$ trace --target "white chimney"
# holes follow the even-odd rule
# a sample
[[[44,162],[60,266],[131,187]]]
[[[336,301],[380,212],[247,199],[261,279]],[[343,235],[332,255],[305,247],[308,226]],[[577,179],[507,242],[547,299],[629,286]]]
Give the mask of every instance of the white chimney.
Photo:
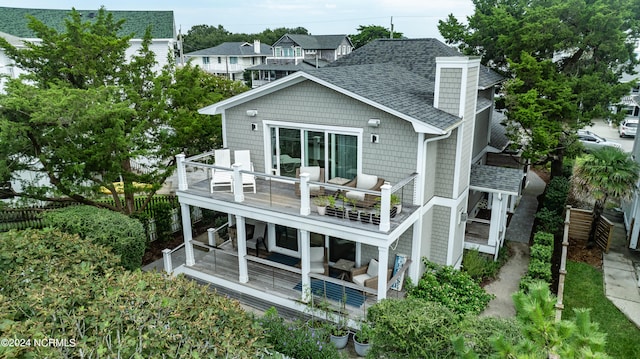
[[[260,54],[261,50],[260,47],[260,40],[254,40],[254,53],[259,54]]]

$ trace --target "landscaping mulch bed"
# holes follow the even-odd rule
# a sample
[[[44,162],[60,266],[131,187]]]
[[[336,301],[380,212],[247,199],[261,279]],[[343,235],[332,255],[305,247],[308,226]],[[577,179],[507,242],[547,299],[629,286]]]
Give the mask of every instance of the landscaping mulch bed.
[[[586,263],[593,267],[598,269],[602,268],[602,251],[599,247],[595,246],[592,248],[587,248],[586,240],[576,240],[572,238],[569,238],[569,246],[567,252],[567,260]]]
[[[149,243],[146,250],[142,260],[142,266],[146,265],[162,258],[162,251],[165,249],[172,249],[178,246],[183,243],[183,237],[180,231],[178,235],[174,236],[174,238],[170,241],[163,241],[157,240]]]

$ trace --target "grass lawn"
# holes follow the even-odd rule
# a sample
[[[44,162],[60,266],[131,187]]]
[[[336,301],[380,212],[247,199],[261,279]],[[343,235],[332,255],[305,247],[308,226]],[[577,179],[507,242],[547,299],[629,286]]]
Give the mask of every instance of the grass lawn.
[[[564,299],[565,309],[563,313],[563,319],[573,318],[573,308],[591,308],[591,315],[592,321],[599,323],[601,331],[607,333],[606,352],[613,358],[640,358],[640,330],[631,322],[608,300],[604,294],[602,271],[584,263],[567,261],[567,273],[565,282]]]

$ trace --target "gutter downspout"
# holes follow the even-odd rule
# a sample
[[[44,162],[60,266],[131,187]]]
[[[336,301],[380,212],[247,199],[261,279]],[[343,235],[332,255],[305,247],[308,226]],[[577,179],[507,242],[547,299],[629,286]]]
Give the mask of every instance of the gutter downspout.
[[[424,206],[425,198],[424,183],[425,185],[427,151],[427,147],[430,142],[446,139],[452,135],[453,128],[443,135],[429,138],[423,140],[423,147],[422,160],[420,164],[422,176],[419,185],[419,195],[417,199],[420,202],[416,204],[421,207]],[[420,264],[419,266],[422,251],[412,250],[411,260],[415,265],[410,266],[408,276],[415,282],[419,281]],[[413,249],[421,248],[423,215],[420,215],[418,221],[414,226],[412,244]]]

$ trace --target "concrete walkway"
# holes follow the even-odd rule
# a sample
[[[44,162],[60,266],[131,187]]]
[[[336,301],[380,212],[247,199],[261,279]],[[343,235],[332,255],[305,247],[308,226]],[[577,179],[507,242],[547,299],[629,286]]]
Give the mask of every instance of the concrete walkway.
[[[640,252],[631,250],[627,247],[626,234],[623,223],[615,222],[615,228],[611,246],[609,252],[603,254],[603,272],[605,293],[608,299],[631,321],[640,328],[640,293],[637,269],[640,264]]]
[[[486,286],[485,290],[494,296],[481,316],[504,317],[514,317],[516,313],[512,295],[519,290],[519,284],[520,280],[527,270],[529,262],[529,241],[538,204],[537,196],[543,193],[546,184],[535,172],[531,171],[527,173],[528,183],[516,208],[505,234],[505,238],[513,253],[498,274],[498,279]]]

